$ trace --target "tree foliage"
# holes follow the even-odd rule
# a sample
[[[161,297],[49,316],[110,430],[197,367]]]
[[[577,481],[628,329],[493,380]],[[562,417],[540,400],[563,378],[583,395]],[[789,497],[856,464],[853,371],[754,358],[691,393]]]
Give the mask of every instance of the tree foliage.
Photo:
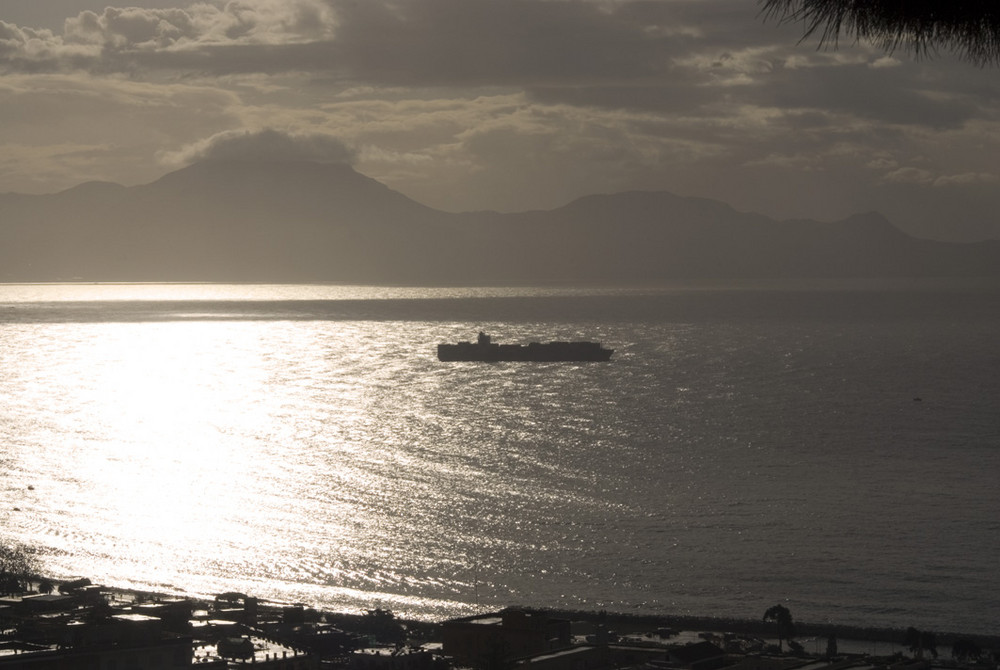
[[[904,639],[904,643],[916,658],[922,658],[925,651],[929,652],[934,658],[938,657],[936,638],[935,633],[928,631],[921,631],[913,627],[909,627],[906,631]]]
[[[362,633],[373,635],[379,642],[388,643],[402,643],[406,637],[406,631],[402,624],[395,616],[391,610],[377,608],[365,612],[358,624],[358,628]]]
[[[783,647],[783,640],[792,638],[795,634],[794,623],[790,611],[782,605],[778,604],[767,609],[763,616],[763,621],[774,621],[779,643],[779,649]]]
[[[982,650],[974,641],[967,638],[958,638],[953,641],[951,652],[951,656],[956,659],[961,661],[970,660],[979,660],[982,655]]]
[[[39,565],[34,553],[30,548],[20,544],[0,541],[0,588],[9,594],[17,590],[26,590],[28,581],[39,573]]]
[[[832,658],[838,655],[838,648],[837,639],[834,634],[830,634],[827,641],[826,654],[827,658]]]
[[[804,39],[818,34],[821,44],[836,44],[842,33],[858,40],[868,40],[890,53],[900,49],[911,52],[919,56],[933,53],[942,48],[954,51],[972,62],[982,65],[1000,63],[1000,3],[994,0],[846,0],[760,0],[765,16],[784,21],[801,21],[805,28]]]

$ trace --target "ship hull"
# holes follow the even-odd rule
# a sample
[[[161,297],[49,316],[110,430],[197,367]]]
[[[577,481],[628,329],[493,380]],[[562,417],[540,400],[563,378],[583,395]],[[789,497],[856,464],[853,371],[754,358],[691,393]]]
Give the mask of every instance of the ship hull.
[[[610,360],[614,350],[602,347],[599,343],[587,342],[572,342],[532,343],[525,345],[507,345],[461,342],[457,344],[439,344],[437,350],[438,359],[442,361],[455,362],[465,361],[480,362],[601,362]]]

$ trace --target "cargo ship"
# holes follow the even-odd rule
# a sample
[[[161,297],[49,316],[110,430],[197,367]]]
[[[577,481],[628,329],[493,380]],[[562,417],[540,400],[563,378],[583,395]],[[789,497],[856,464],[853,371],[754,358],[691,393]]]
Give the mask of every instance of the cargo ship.
[[[466,361],[489,362],[519,361],[532,362],[579,362],[608,361],[615,350],[602,347],[600,343],[583,341],[571,342],[552,342],[546,343],[532,342],[526,345],[492,343],[490,335],[480,332],[476,342],[459,342],[455,344],[439,344],[436,349],[439,361]]]

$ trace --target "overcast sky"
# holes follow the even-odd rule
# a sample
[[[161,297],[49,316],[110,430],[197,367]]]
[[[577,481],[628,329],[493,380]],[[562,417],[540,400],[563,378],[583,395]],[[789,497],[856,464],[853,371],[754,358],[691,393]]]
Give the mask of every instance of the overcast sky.
[[[846,41],[834,52],[800,40],[801,27],[762,21],[756,0],[214,0],[133,0],[124,7],[106,7],[110,0],[0,0],[0,192],[53,192],[93,179],[140,185],[207,155],[248,155],[352,162],[356,169],[429,206],[452,211],[487,209],[510,211],[556,207],[584,194],[643,189],[722,199],[737,208],[781,218],[838,219],[857,212],[879,210],[898,226],[918,236],[962,240],[1000,238],[1000,68],[980,68],[945,54],[921,61]]]

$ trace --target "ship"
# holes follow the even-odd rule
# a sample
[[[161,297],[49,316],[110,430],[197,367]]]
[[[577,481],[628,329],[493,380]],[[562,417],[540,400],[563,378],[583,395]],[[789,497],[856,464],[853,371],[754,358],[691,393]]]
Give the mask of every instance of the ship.
[[[490,336],[481,331],[476,342],[461,341],[456,344],[437,344],[437,355],[439,360],[451,362],[460,361],[493,362],[515,361],[522,362],[583,362],[608,361],[615,350],[606,348],[597,342],[580,341],[572,342],[556,341],[547,343],[531,342],[526,345],[493,343]]]

